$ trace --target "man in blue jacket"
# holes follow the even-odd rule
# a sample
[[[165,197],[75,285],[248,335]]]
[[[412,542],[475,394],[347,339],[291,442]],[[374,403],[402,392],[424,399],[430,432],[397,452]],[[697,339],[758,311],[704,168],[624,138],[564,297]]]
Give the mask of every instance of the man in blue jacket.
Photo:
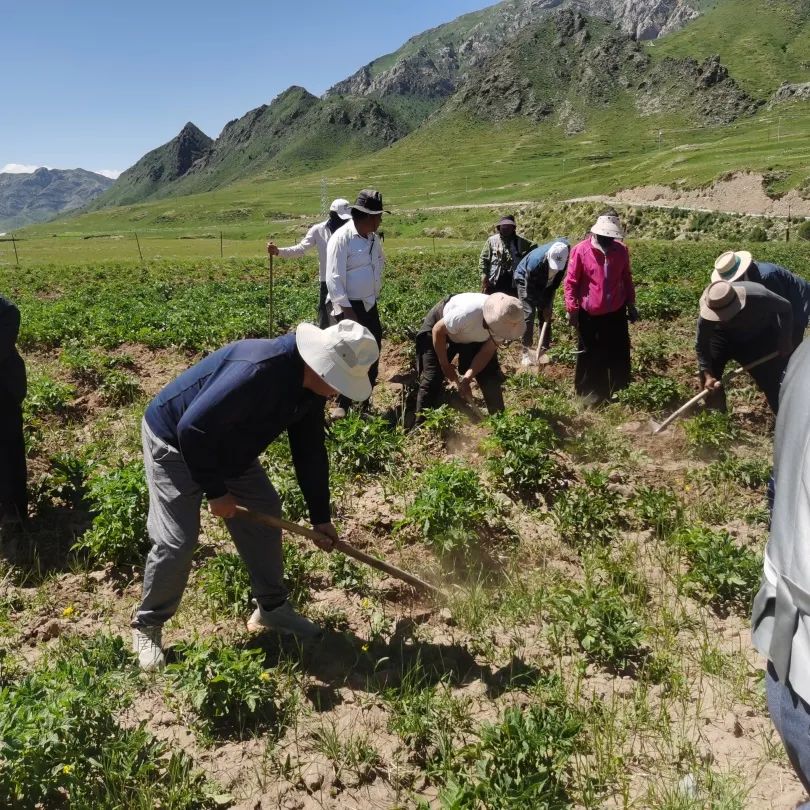
[[[282,532],[236,518],[236,506],[280,516],[280,500],[257,457],[282,432],[287,431],[294,467],[314,528],[331,539],[321,547],[330,551],[338,536],[331,522],[328,461],[325,445],[324,407],[326,398],[340,393],[358,402],[370,397],[369,367],[379,358],[376,340],[369,330],[350,319],[324,330],[304,322],[295,332],[275,339],[239,340],[211,354],[166,386],[147,407],[142,424],[145,467],[150,498],[148,529],[152,546],[146,561],[142,600],[133,617],[133,646],[142,668],[149,670],[163,667],[162,627],[176,612],[188,579],[200,528],[200,506],[205,496],[212,514],[223,519],[247,568],[256,608],[247,623],[249,631],[267,629],[301,638],[318,636],[319,628],[291,608],[283,581]]]
[[[22,403],[26,394],[26,372],[24,363],[16,348],[16,343],[20,325],[20,312],[12,302],[0,295],[0,519],[4,522],[17,522],[26,519],[28,502],[26,480],[27,476],[26,457],[23,430]]]
[[[775,264],[754,260],[751,253],[747,251],[728,251],[719,256],[715,262],[711,280],[732,282],[747,281],[761,284],[768,290],[785,299],[791,304],[793,319],[793,345],[795,349],[802,342],[810,317],[810,283],[783,267]]]
[[[531,366],[533,362],[528,350],[533,346],[533,334],[535,317],[539,315],[541,331],[543,321],[548,324],[538,355],[538,359],[546,352],[551,342],[551,323],[555,293],[565,275],[570,249],[569,242],[562,237],[531,250],[519,263],[514,274],[515,287],[524,312],[525,330],[523,336],[523,350],[521,365],[525,367]]]

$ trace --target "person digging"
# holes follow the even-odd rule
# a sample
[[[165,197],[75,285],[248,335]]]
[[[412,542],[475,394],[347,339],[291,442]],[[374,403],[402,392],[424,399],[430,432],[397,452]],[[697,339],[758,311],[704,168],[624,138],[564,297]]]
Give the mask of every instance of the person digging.
[[[329,552],[338,536],[331,522],[328,459],[325,443],[324,406],[327,398],[339,394],[360,402],[370,397],[369,367],[379,359],[377,341],[368,329],[349,319],[324,330],[302,322],[294,332],[274,339],[239,340],[211,354],[167,385],[148,405],[142,423],[144,458],[149,495],[148,531],[152,545],[145,564],[142,600],[132,616],[132,643],[142,669],[151,670],[165,665],[161,629],[177,610],[188,579],[200,528],[200,506],[205,496],[211,513],[223,519],[248,570],[255,608],[246,625],[250,631],[268,630],[305,639],[319,636],[319,627],[293,610],[284,585],[281,531],[236,518],[237,506],[280,517],[280,500],[257,457],[285,430],[288,437],[297,478],[307,504],[312,526],[326,538],[316,545]]]
[[[468,292],[450,296],[437,303],[425,317],[415,340],[419,386],[416,405],[417,423],[422,410],[438,405],[445,379],[455,384],[461,397],[467,401],[471,400],[471,383],[474,378],[481,390],[490,414],[504,410],[502,387],[503,375],[499,367],[497,353],[498,346],[521,337],[524,331],[523,309],[517,299],[503,293],[484,294]],[[451,361],[458,355],[458,371]]]
[[[540,317],[541,340],[537,353],[538,362],[548,362],[547,351],[551,342],[551,324],[555,293],[563,279],[568,262],[570,247],[569,242],[562,237],[531,250],[519,263],[514,274],[515,287],[523,309],[525,328],[522,340],[523,348],[521,364],[524,368],[534,365],[534,359],[530,355],[530,350],[533,344],[534,322],[536,317]]]
[[[775,357],[750,369],[750,373],[759,389],[763,392],[773,413],[778,413],[780,386],[789,357],[794,348],[792,307],[788,301],[755,282],[734,282],[718,281],[711,284],[704,290],[700,302],[700,313],[697,324],[696,348],[701,384],[704,389],[711,392],[706,399],[707,407],[726,410],[726,397],[721,381],[727,362],[732,359],[745,367],[772,353],[778,353]]]

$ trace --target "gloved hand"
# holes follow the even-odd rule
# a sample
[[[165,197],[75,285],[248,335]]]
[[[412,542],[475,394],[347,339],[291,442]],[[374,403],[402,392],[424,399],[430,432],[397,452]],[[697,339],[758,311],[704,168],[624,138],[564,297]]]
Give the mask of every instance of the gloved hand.
[[[634,304],[630,304],[627,308],[627,313],[628,319],[630,323],[636,323],[639,319],[639,314],[637,309]]]

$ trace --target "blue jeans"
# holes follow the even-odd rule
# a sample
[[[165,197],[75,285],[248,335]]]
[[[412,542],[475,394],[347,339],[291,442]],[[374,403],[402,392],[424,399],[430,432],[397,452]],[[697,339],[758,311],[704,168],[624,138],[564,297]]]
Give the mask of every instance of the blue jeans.
[[[789,683],[785,684],[780,682],[771,662],[769,660],[765,677],[768,708],[773,723],[783,742],[787,754],[793,768],[806,790],[810,794],[810,707],[792,688]],[[798,806],[796,810],[810,810],[810,800]]]

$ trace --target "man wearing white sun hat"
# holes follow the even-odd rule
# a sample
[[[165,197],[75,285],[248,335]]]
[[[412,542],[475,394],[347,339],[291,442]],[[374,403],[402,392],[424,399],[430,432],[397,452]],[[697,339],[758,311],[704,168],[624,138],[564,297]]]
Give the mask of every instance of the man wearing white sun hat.
[[[205,496],[212,514],[223,519],[248,570],[256,609],[248,621],[248,630],[267,629],[305,639],[319,634],[319,628],[291,608],[284,585],[281,532],[236,518],[236,505],[278,516],[281,502],[258,459],[268,444],[286,430],[296,473],[314,527],[332,540],[323,548],[330,551],[337,534],[331,522],[328,459],[324,441],[324,407],[326,398],[338,394],[364,402],[372,392],[367,371],[380,357],[376,340],[368,329],[349,319],[324,330],[304,322],[292,333],[273,339],[239,340],[211,354],[166,386],[147,407],[142,426],[145,467],[150,499],[148,530],[152,546],[146,561],[142,600],[133,617],[133,646],[143,669],[157,669],[166,662],[162,649],[162,627],[176,612],[188,579],[200,528],[200,506]]]
[[[350,202],[342,198],[337,198],[331,204],[328,219],[310,227],[304,237],[298,244],[288,247],[278,247],[272,241],[267,244],[268,253],[283,258],[290,258],[303,256],[311,250],[317,248],[319,263],[319,278],[320,286],[318,310],[318,326],[323,329],[335,323],[329,310],[326,277],[327,244],[331,236],[343,227],[351,218]]]
[[[810,283],[784,267],[772,263],[755,260],[749,251],[727,251],[716,259],[711,278],[711,282],[724,281],[730,282],[747,281],[761,284],[769,291],[785,299],[791,304],[793,317],[793,342],[796,347],[802,342],[810,317]]]

